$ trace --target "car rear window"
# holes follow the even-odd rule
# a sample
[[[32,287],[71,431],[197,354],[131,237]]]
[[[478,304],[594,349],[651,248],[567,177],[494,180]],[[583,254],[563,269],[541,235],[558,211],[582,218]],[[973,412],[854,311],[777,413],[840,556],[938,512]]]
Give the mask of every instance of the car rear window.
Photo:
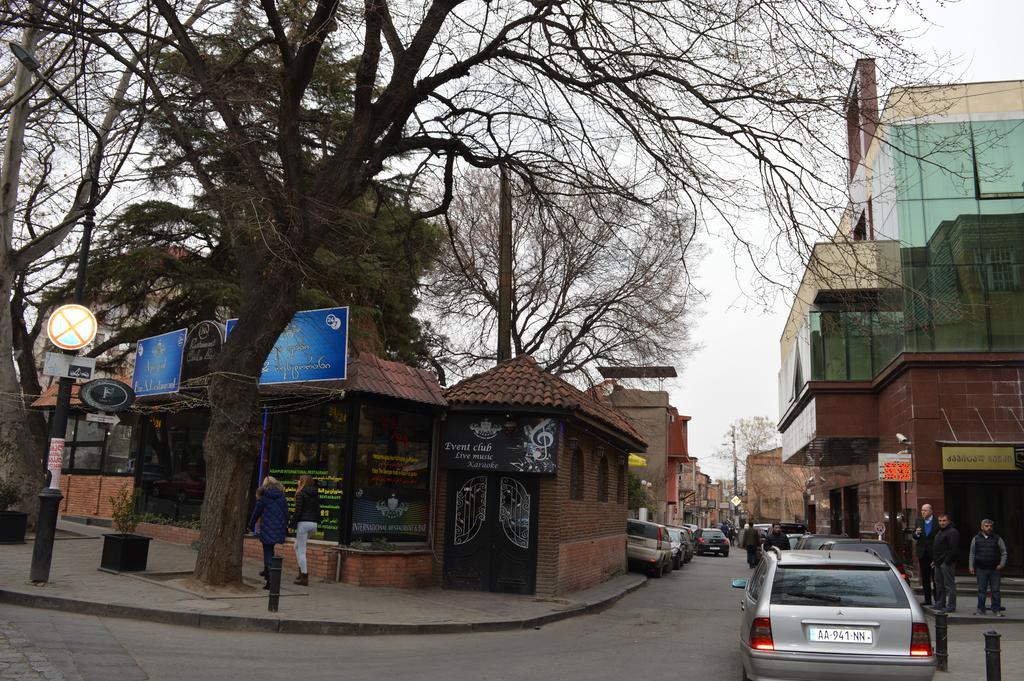
[[[870,567],[866,568],[826,566],[780,566],[775,573],[770,600],[771,604],[832,607],[836,606],[890,608],[910,607],[898,577],[889,567],[880,568]]]
[[[701,536],[707,538],[723,538],[724,534],[719,530],[706,529],[701,531]]]
[[[627,535],[640,536],[650,539],[658,539],[658,529],[657,525],[641,522],[627,522]]]
[[[895,558],[890,547],[887,543],[836,543],[831,548],[832,550],[843,551],[865,551],[872,550],[876,552],[883,558],[890,561],[895,562]]]

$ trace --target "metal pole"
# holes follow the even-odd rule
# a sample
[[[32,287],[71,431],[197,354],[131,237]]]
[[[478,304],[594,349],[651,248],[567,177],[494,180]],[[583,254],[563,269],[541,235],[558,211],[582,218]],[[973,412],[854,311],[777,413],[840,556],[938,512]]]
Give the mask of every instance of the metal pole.
[[[936,642],[935,653],[938,671],[948,671],[948,647],[947,614],[938,612],[935,616],[936,622],[935,626]]]
[[[985,649],[986,681],[1001,681],[1001,654],[1000,641],[1001,635],[997,632],[993,630],[984,633],[985,645]]]
[[[511,204],[511,187],[505,167],[500,165],[499,216],[499,250],[497,330],[497,358],[499,363],[511,359],[512,273],[512,227]]]
[[[734,474],[733,486],[734,494],[737,494],[738,486],[738,471],[737,460],[736,443],[735,424],[731,428],[733,462]]]
[[[281,579],[282,563],[282,558],[278,556],[274,556],[271,561],[270,571],[268,576],[269,586],[268,612],[278,612]]]
[[[53,547],[60,502],[63,498],[59,490],[59,486],[73,381],[69,378],[60,378],[57,398],[52,420],[47,459],[47,466],[51,474],[50,485],[39,493],[40,504],[29,579],[38,586],[48,583],[52,559]],[[94,153],[90,160],[88,199],[83,211],[83,229],[75,287],[74,302],[81,303],[83,299],[92,231],[95,224],[95,211],[99,201],[98,191],[100,166],[104,151],[104,136],[72,103],[39,72],[40,66],[31,54],[15,49],[15,45],[11,44],[12,51],[21,63],[35,74],[76,117],[80,119],[96,138]]]

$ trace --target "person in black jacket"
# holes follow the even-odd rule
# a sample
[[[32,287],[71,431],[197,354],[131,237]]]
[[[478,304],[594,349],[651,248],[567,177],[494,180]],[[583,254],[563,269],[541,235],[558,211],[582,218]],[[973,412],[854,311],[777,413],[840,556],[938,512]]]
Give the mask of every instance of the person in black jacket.
[[[781,550],[790,550],[790,544],[789,539],[786,534],[782,532],[780,523],[773,523],[771,530],[765,538],[764,543],[765,550],[774,545]]]
[[[935,538],[932,549],[933,561],[933,566],[935,570],[936,590],[936,598],[933,610],[949,613],[955,612],[956,604],[955,564],[960,541],[959,532],[952,523],[949,514],[943,513],[939,515],[940,529]]]
[[[294,500],[294,511],[291,518],[290,525],[296,532],[295,552],[299,568],[299,574],[294,583],[298,585],[308,586],[308,573],[306,553],[306,546],[309,536],[316,532],[320,514],[320,505],[316,481],[309,475],[304,475],[299,478]]]

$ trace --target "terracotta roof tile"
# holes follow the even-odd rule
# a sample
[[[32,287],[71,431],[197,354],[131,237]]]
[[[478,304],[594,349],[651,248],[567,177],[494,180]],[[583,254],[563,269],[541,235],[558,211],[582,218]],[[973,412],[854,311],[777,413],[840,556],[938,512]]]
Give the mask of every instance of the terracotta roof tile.
[[[617,433],[646,447],[646,442],[623,415],[561,379],[541,370],[536,361],[529,355],[522,355],[486,371],[468,378],[444,391],[449,404],[507,405],[516,406],[541,407],[579,412],[597,421]]]

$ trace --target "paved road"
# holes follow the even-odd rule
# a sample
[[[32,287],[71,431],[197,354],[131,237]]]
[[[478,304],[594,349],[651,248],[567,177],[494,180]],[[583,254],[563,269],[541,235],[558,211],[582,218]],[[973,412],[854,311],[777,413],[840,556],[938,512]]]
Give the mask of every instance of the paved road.
[[[730,589],[730,579],[748,574],[743,557],[736,554],[727,559],[700,556],[682,570],[648,584],[604,612],[548,625],[538,630],[462,635],[350,637],[301,636],[213,631],[12,607],[0,610],[0,632],[15,632],[20,648],[0,638],[0,663],[22,664],[33,658],[42,671],[24,667],[0,668],[0,679],[70,681],[243,681],[279,679],[311,681],[413,679],[420,681],[499,681],[549,679],[564,681],[620,681],[624,679],[677,679],[683,681],[732,681],[740,677],[735,651],[739,591]],[[951,627],[951,674],[937,676],[937,681],[980,680],[980,627]],[[1021,646],[1024,625],[1004,626],[1004,649]],[[978,654],[969,662],[963,656]]]

